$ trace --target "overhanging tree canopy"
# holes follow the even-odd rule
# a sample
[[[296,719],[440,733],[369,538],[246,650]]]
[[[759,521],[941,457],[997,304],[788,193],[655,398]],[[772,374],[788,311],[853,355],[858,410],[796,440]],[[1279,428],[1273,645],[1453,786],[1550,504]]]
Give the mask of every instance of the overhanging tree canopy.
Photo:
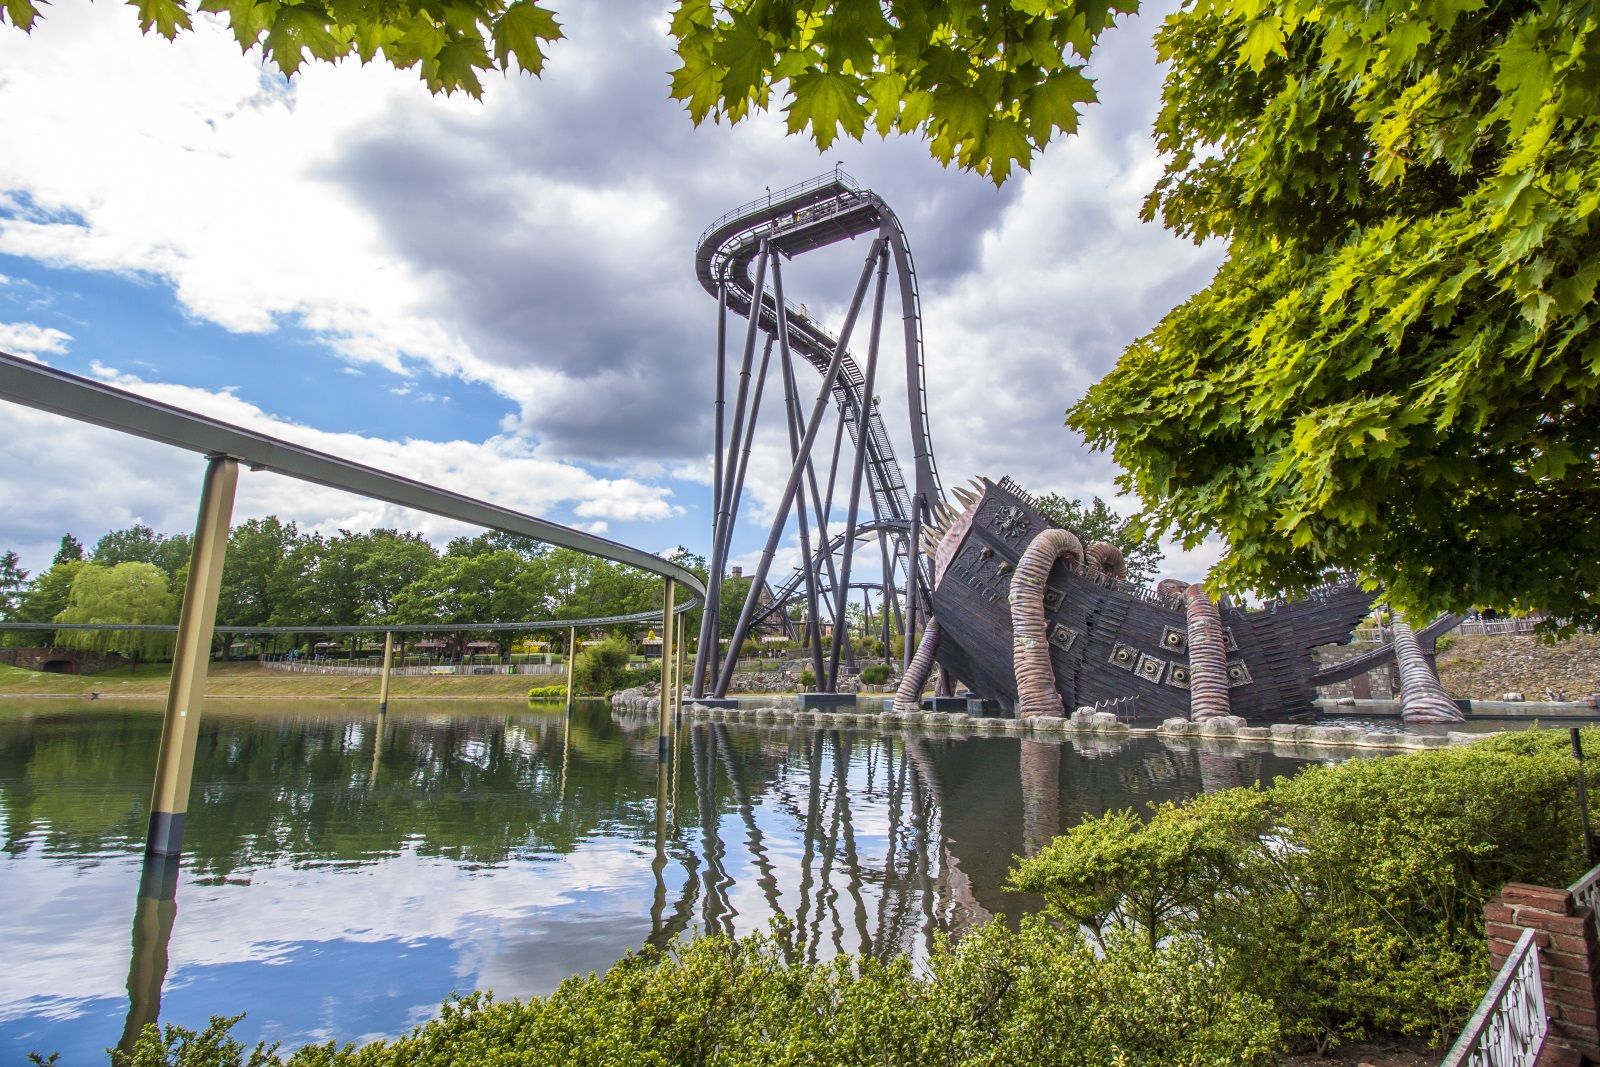
[[[1596,143],[1600,61],[1594,7],[1574,0],[1430,0],[1426,2],[1196,0],[1164,24],[1157,43],[1170,67],[1156,136],[1169,164],[1145,211],[1185,235],[1229,240],[1230,255],[1210,286],[1169,314],[1069,414],[1069,423],[1116,456],[1159,527],[1177,530],[1189,545],[1216,531],[1230,547],[1212,577],[1225,588],[1303,589],[1337,567],[1383,582],[1395,602],[1413,612],[1486,606],[1541,609],[1581,622],[1600,618],[1600,469],[1600,310],[1592,299],[1600,272],[1600,147]]]
[[[837,0],[803,4],[789,0],[678,0],[669,25],[681,65],[672,74],[672,97],[683,101],[696,124],[708,117],[735,121],[769,108],[776,88],[791,133],[806,130],[824,150],[842,133],[860,139],[870,124],[878,133],[914,132],[927,136],[934,157],[990,175],[997,185],[1060,132],[1076,131],[1079,105],[1095,100],[1093,84],[1081,71],[1100,34],[1120,14],[1136,10],[1136,0],[1003,0],[982,4],[961,0]],[[548,44],[564,37],[554,11],[536,0],[313,0],[296,3],[256,0],[132,0],[142,29],[170,39],[192,26],[193,11],[215,13],[226,21],[242,49],[256,48],[291,77],[307,59],[330,61],[354,55],[364,64],[380,57],[400,69],[415,69],[432,92],[482,94],[481,74],[492,70],[542,73]],[[0,20],[31,31],[46,0],[0,0]]]

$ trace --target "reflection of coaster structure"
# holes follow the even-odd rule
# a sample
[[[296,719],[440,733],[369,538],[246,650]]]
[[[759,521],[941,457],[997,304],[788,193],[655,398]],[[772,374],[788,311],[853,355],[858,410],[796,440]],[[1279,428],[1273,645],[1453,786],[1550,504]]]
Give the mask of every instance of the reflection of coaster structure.
[[[708,596],[692,683],[693,696],[725,697],[746,637],[776,632],[795,637],[790,607],[804,602],[802,631],[820,691],[837,691],[842,660],[847,668],[856,659],[848,642],[850,594],[858,590],[864,615],[873,619],[871,593],[878,591],[877,623],[887,656],[891,628],[904,632],[907,660],[931,608],[930,568],[917,551],[921,527],[935,517],[943,501],[927,423],[919,301],[914,263],[900,223],[884,201],[838,169],[735,209],[713,223],[700,237],[695,262],[701,284],[718,302],[713,490],[714,520]],[[768,528],[766,542],[723,655],[715,638],[721,633],[720,591],[741,509],[745,477],[770,371],[783,394],[782,411],[768,414],[779,440],[787,440],[791,467]],[[797,255],[872,234],[843,322],[835,336],[785,298],[782,264]],[[896,457],[880,406],[878,373],[891,268],[897,287],[914,476],[909,486]],[[768,585],[773,559],[793,520],[798,529],[801,562],[784,582]],[[878,557],[866,582],[851,574],[859,541],[875,542]],[[814,399],[800,395],[796,356],[822,373],[822,384]],[[832,407],[831,445],[817,446]],[[744,316],[745,323],[730,330],[730,314]],[[864,367],[851,354],[865,350]]]

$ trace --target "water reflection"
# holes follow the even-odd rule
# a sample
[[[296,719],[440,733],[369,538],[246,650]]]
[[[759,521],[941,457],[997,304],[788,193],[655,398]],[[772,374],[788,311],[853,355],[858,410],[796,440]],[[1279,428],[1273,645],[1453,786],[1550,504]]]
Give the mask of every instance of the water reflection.
[[[1038,902],[1003,889],[1012,862],[1086,816],[1288,773],[1305,761],[1261,751],[1204,751],[1150,740],[1059,742],[719,724],[684,724],[671,739],[672,763],[657,761],[654,717],[613,716],[605,707],[488,710],[460,705],[372,714],[338,709],[228,708],[206,715],[197,760],[183,868],[142,865],[144,817],[160,712],[111,708],[89,712],[9,707],[0,713],[0,879],[14,905],[0,912],[8,966],[0,976],[0,1052],[61,1051],[65,1062],[85,1061],[155,1019],[201,1027],[208,1015],[250,1011],[237,1036],[250,1041],[356,1040],[399,1032],[428,1017],[447,994],[492,986],[502,997],[545,993],[567,975],[603,968],[627,951],[709,931],[752,933],[776,919],[794,957],[817,961],[839,952],[924,955],[938,932],[957,934],[997,914],[1020,915]],[[127,889],[137,879],[130,959],[126,951]]]

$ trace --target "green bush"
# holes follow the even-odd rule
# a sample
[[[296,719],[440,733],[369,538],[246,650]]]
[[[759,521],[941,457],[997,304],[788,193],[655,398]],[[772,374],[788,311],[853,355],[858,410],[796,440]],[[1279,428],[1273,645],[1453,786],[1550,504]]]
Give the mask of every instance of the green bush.
[[[564,701],[568,691],[564,684],[530,687],[526,698],[531,702],[541,702]]]
[[[628,674],[632,645],[623,637],[614,633],[603,641],[583,648],[578,654],[573,667],[574,686],[577,692],[603,695],[621,686],[617,683]]]
[[[810,669],[803,669],[800,674],[799,679],[799,683],[803,690],[810,691],[815,687],[817,680],[816,674]]]
[[[859,675],[861,683],[877,685],[887,682],[892,676],[892,668],[886,664],[874,664],[862,668]]]
[[[1532,732],[1498,737],[1460,748],[1313,768],[1264,790],[1232,790],[1158,808],[1146,823],[1125,811],[1087,820],[1018,866],[1013,887],[1042,894],[1055,914],[1098,933],[1141,934],[1147,945],[1174,936],[1199,938],[1213,949],[1234,988],[1272,1003],[1290,1038],[1322,1049],[1367,1032],[1400,1032],[1440,1042],[1459,1027],[1489,982],[1481,919],[1483,905],[1509,880],[1564,886],[1581,873],[1583,862],[1573,763],[1563,734]]]
[[[821,964],[797,963],[781,936],[709,937],[628,957],[603,974],[567,979],[549,998],[500,1003],[480,994],[446,1004],[439,1018],[396,1040],[357,1048],[328,1045],[302,1048],[286,1061],[299,1067],[383,1067],[419,1064],[599,1065],[604,1064],[879,1064],[896,1065],[979,1064],[1009,1067],[1046,1063],[1075,1067],[1219,1067],[1268,1063],[1277,1042],[1275,1022],[1259,1001],[1229,992],[1200,942],[1183,938],[1153,949],[1138,939],[1113,939],[1098,953],[1076,932],[1035,918],[1014,932],[1001,923],[987,924],[955,947],[938,943],[920,975],[905,956],[889,962],[843,957]],[[205,1033],[147,1028],[131,1061],[138,1067],[235,1067],[284,1063],[271,1048],[249,1053],[226,1036],[231,1020],[216,1020]]]

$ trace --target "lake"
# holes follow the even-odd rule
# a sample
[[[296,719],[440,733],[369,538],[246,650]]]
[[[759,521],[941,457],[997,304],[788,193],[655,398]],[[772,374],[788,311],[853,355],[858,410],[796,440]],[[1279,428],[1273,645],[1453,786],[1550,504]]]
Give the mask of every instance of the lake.
[[[267,704],[216,702],[205,710],[175,900],[140,888],[147,812],[161,718],[160,707],[62,701],[0,702],[0,1060],[60,1051],[62,1065],[103,1062],[129,1026],[154,1019],[200,1029],[210,1015],[248,1013],[234,1034],[246,1042],[360,1041],[403,1032],[432,1017],[449,994],[487,988],[504,997],[544,994],[569,975],[603,969],[627,952],[710,931],[758,932],[776,920],[798,953],[812,959],[841,952],[924,955],[935,936],[1038,907],[1038,900],[1003,888],[1012,861],[1086,816],[1293,773],[1308,760],[1262,750],[1224,756],[1154,739],[1041,741],[727,724],[684,724],[670,767],[658,767],[654,719],[587,704],[577,708],[404,702],[383,721],[371,709],[327,701]]]

